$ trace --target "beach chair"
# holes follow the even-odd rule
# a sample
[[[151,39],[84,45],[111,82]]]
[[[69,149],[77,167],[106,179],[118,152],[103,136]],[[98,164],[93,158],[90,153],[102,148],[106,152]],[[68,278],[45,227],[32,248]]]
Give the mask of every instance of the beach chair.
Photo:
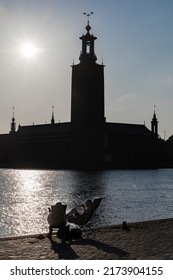
[[[85,235],[87,239],[90,234],[96,235],[95,234],[95,233],[92,228],[90,222],[92,218],[95,213],[101,202],[102,198],[95,198],[89,211],[87,215],[83,216],[83,219],[76,219],[76,222],[72,222],[76,225],[82,230],[83,235]]]
[[[67,205],[64,205],[60,203],[55,204],[57,205],[51,206],[50,212],[48,216],[49,229],[48,238],[50,238],[51,239],[53,231],[53,229],[62,229],[62,233],[64,228],[64,233],[65,233],[65,229],[67,221],[66,218],[66,214],[65,216]],[[64,237],[65,239],[65,236]]]

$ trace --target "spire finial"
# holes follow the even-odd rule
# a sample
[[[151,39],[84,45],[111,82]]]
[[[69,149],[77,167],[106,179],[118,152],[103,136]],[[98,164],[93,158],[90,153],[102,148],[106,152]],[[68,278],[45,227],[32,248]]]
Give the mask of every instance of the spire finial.
[[[153,118],[157,119],[156,118],[156,105],[154,105],[154,111]]]
[[[86,15],[88,19],[87,23],[89,26],[89,17],[93,14],[95,13],[93,12],[88,13],[84,12],[83,15]]]
[[[13,105],[12,110],[13,108],[12,120],[13,124],[15,122],[15,118],[14,115],[15,109]]]

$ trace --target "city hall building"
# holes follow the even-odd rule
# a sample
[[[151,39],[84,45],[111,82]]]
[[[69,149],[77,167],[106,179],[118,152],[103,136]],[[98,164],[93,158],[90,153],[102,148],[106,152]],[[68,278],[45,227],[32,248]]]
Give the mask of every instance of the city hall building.
[[[151,121],[151,131],[143,124],[133,124],[106,122],[104,98],[104,64],[97,64],[97,58],[95,53],[94,44],[97,38],[90,33],[91,28],[88,20],[85,34],[80,37],[82,44],[81,51],[78,64],[72,64],[71,93],[71,118],[70,122],[60,123],[55,123],[54,114],[52,110],[52,117],[49,124],[45,124],[21,126],[16,127],[14,112],[11,123],[11,128],[9,134],[0,134],[0,167],[7,168],[25,168],[56,169],[64,168],[77,169],[128,168],[154,168],[158,166],[159,159],[158,146],[159,148],[158,133],[158,123],[155,112]]]

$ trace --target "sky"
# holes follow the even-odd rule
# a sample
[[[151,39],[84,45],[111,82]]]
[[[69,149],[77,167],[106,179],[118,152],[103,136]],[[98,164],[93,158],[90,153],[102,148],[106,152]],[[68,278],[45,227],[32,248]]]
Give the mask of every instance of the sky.
[[[173,133],[173,45],[173,0],[167,0],[73,0],[0,0],[0,134],[9,133],[13,109],[17,125],[25,125],[51,123],[52,105],[54,107],[55,122],[70,122],[71,86],[71,65],[79,63],[79,57],[81,49],[81,42],[79,38],[85,31],[87,17],[83,13],[95,12],[90,18],[91,32],[98,38],[95,42],[95,52],[97,56],[97,63],[105,63],[105,114],[107,122],[114,122],[144,124],[150,129],[154,106],[159,123],[159,136],[167,140]]]

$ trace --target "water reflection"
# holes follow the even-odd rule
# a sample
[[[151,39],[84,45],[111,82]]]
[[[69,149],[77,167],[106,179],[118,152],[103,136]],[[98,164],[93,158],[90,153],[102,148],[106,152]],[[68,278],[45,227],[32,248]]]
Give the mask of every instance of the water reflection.
[[[33,233],[44,228],[44,226],[42,218],[45,214],[44,208],[45,206],[46,200],[44,195],[42,195],[43,191],[42,180],[42,172],[38,171],[24,170],[11,170],[8,172],[6,171],[2,174],[4,175],[3,182],[6,182],[3,201],[3,208],[1,214],[1,220],[4,227],[4,232],[8,228],[9,235],[13,235],[24,234],[31,232]]]
[[[0,184],[3,195],[1,198],[2,204],[0,217],[1,235],[14,235],[43,232],[48,230],[47,220],[48,210],[47,210],[50,205],[54,204],[58,201],[67,204],[69,210],[71,207],[79,207],[86,199],[94,197],[102,194],[100,184],[99,176],[92,174],[88,175],[83,173],[70,171],[54,171],[20,170],[1,170],[1,179]],[[90,178],[88,186],[87,179]]]
[[[79,207],[87,198],[104,197],[101,203],[97,213],[93,220],[94,225],[100,225],[120,223],[124,220],[131,221],[135,221],[153,219],[157,218],[172,217],[173,185],[173,170],[113,171],[93,172],[63,171],[18,170],[4,170],[0,169],[0,189],[1,193],[0,200],[1,205],[0,220],[0,236],[5,236],[29,234],[47,232],[48,228],[47,222],[48,208],[51,205],[59,201],[67,205],[67,210],[75,207]]]

